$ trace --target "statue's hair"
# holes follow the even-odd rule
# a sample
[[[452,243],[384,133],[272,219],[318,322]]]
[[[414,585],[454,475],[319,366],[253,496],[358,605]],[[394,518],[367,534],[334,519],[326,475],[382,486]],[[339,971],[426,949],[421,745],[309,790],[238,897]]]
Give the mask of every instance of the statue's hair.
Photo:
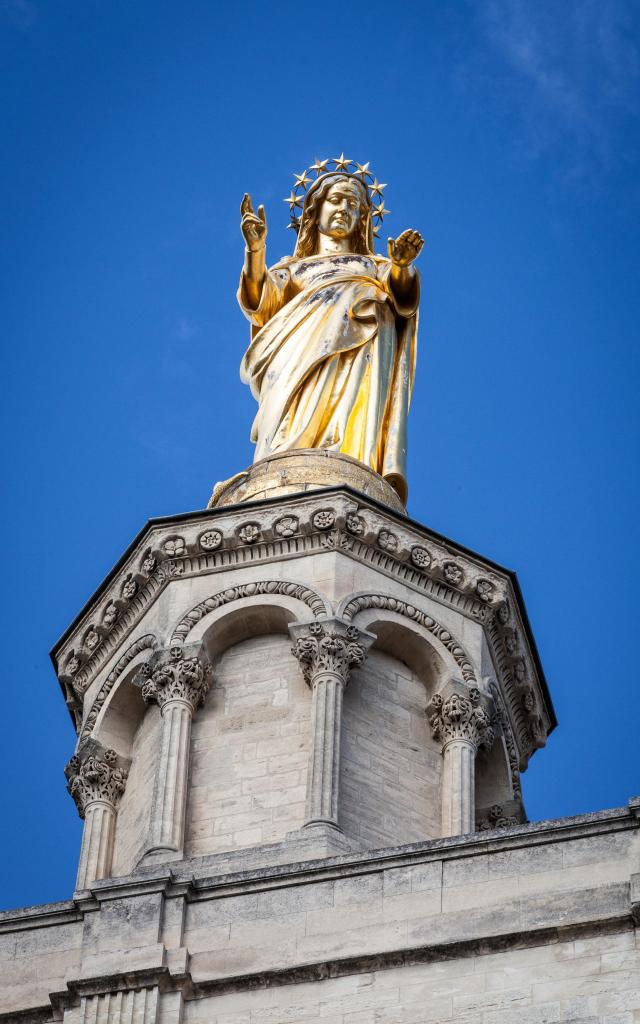
[[[294,255],[297,258],[305,258],[316,254],[318,250],[318,231],[317,222],[320,209],[329,189],[341,180],[355,181],[359,186],[361,194],[361,214],[352,237],[353,245],[352,252],[362,254],[370,254],[372,250],[370,241],[371,203],[368,190],[359,178],[346,173],[330,173],[323,176],[311,186],[305,200],[300,229]]]

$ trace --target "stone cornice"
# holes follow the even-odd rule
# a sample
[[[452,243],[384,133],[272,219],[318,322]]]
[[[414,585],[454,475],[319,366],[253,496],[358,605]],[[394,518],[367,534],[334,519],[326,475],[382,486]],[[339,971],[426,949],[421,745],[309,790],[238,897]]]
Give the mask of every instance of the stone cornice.
[[[335,488],[153,521],[145,528],[103,586],[51,654],[77,726],[80,699],[106,663],[138,625],[144,613],[174,579],[187,576],[217,574],[231,567],[265,564],[284,557],[290,560],[312,554],[338,551],[423,594],[484,626],[519,749],[518,760],[523,765],[531,751],[541,745],[556,721],[530,632],[515,575],[344,486]]]
[[[356,853],[330,858],[225,872],[216,867],[216,855],[201,860],[187,860],[171,865],[158,865],[157,869],[146,868],[132,875],[106,879],[93,883],[90,892],[72,900],[0,911],[0,934],[58,925],[71,925],[82,920],[85,912],[95,913],[101,902],[149,892],[161,892],[169,896],[184,895],[190,902],[305,883],[316,880],[320,881],[427,862],[489,855],[561,842],[635,831],[640,827],[640,820],[631,801],[629,806],[608,809],[592,813],[518,825],[501,832],[481,831],[468,835],[427,841],[365,853]]]

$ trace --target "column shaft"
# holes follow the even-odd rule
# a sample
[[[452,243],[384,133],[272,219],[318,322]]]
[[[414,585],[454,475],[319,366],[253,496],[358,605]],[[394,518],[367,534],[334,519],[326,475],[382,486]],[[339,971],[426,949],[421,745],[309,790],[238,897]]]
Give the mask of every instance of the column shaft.
[[[85,808],[85,818],[76,885],[77,890],[87,888],[93,881],[110,876],[115,830],[116,810],[109,801],[98,799],[88,803]]]
[[[320,673],[312,679],[311,748],[307,786],[306,825],[323,822],[338,826],[338,799],[341,726],[344,680],[334,673]]]
[[[443,751],[442,794],[442,833],[444,837],[469,834],[475,830],[475,769],[476,747],[474,743],[465,739],[453,739],[445,744]]]
[[[184,834],[192,715],[193,709],[191,704],[183,700],[169,700],[162,707],[161,741],[151,815],[149,853],[166,851],[182,853]]]

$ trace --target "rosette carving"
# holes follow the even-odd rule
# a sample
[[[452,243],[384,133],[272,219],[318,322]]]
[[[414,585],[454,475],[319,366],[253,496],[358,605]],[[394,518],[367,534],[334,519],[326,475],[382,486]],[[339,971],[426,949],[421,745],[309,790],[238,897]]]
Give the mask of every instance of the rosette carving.
[[[472,743],[477,747],[490,748],[495,737],[488,714],[480,704],[480,692],[475,688],[471,688],[466,697],[456,692],[445,698],[438,694],[433,697],[427,710],[433,737],[442,742],[443,746],[454,740],[465,740]]]
[[[210,687],[210,673],[208,666],[204,666],[198,657],[183,658],[180,653],[170,661],[159,665],[153,669],[149,679],[143,684],[141,692],[146,703],[157,703],[161,709],[171,701],[182,701],[190,705],[193,713],[201,706]]]
[[[295,637],[292,652],[299,662],[306,682],[310,686],[315,676],[324,673],[338,675],[347,685],[352,668],[363,665],[366,655],[366,647],[361,641],[361,633],[356,627],[346,626],[342,629],[316,622],[309,625],[306,633]]]
[[[84,819],[86,807],[93,801],[101,800],[109,803],[116,808],[124,792],[128,775],[128,769],[118,765],[118,756],[113,749],[107,749],[99,753],[76,754],[71,759],[66,769],[68,783],[66,788],[75,801],[80,817]]]

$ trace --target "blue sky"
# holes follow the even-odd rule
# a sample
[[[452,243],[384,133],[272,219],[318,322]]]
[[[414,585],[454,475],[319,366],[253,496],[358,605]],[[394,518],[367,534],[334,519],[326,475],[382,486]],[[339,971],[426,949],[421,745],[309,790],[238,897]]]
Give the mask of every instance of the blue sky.
[[[213,484],[250,464],[253,400],[237,375],[248,332],[234,298],[242,255],[238,205],[245,189],[266,205],[272,261],[291,250],[284,197],[295,173],[319,157],[348,153],[387,182],[388,232],[417,227],[426,237],[418,373],[410,424],[410,514],[434,529],[518,571],[560,724],[524,777],[525,800],[532,820],[622,805],[640,789],[636,756],[639,406],[640,6],[625,0],[501,0],[312,5],[141,0],[0,0],[1,138],[0,187],[4,244],[0,253],[4,339],[4,590],[3,823],[0,906],[64,899],[72,892],[81,826],[61,771],[73,750],[74,737],[47,652],[147,518],[204,507]]]

